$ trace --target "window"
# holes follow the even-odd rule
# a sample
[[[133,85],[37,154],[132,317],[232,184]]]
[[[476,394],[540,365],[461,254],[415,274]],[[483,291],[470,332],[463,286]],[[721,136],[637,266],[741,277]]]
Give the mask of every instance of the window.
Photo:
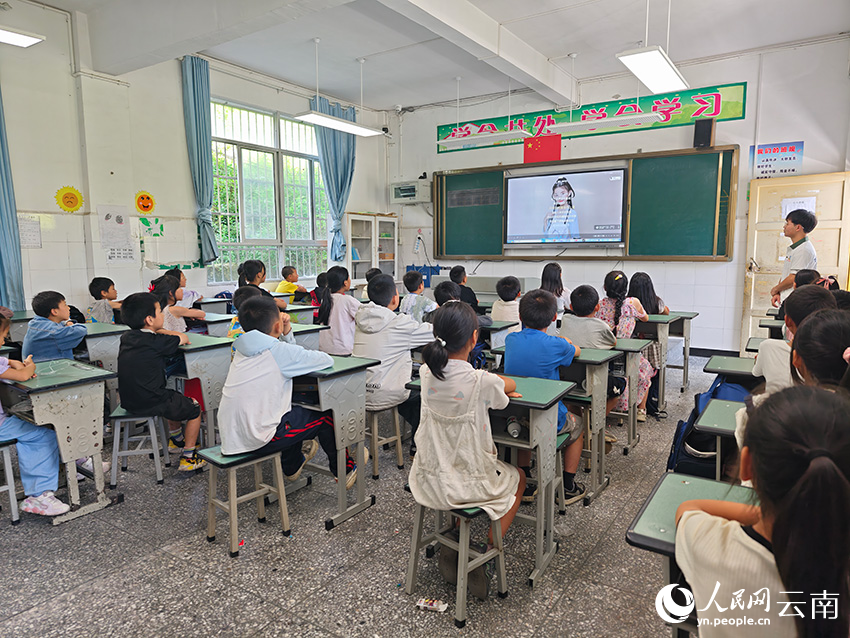
[[[312,277],[327,268],[327,219],[329,208],[318,160],[318,149],[313,127],[277,116],[227,104],[212,102],[212,118],[214,194],[213,203],[213,225],[220,248],[220,258],[208,268],[208,283],[236,282],[239,263],[248,259],[261,259],[266,265],[269,279],[278,278],[282,265],[294,265],[302,277]]]

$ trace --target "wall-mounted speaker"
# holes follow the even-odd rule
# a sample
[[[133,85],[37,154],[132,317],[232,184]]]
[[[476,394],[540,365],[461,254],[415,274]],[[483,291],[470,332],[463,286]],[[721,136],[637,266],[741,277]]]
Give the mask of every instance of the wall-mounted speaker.
[[[693,146],[696,148],[709,147],[713,147],[715,143],[715,129],[716,119],[703,119],[697,120],[694,124],[694,141]]]

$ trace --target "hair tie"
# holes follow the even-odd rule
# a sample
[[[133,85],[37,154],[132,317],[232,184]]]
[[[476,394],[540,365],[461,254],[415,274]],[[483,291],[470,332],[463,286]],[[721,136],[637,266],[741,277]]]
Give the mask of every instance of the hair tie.
[[[619,274],[615,277],[614,281],[616,281],[623,277],[623,275]]]
[[[152,283],[150,283],[148,287],[148,290],[149,292],[153,292],[155,288],[155,285]]]
[[[808,451],[805,456],[805,460],[810,463],[816,458],[820,457],[825,456],[833,460],[830,451],[822,448],[815,448]]]
[[[844,352],[842,356],[842,357],[847,364],[850,365],[850,347],[848,347]]]
[[[441,346],[445,348],[446,346],[446,341],[439,337],[435,337],[435,339]]]

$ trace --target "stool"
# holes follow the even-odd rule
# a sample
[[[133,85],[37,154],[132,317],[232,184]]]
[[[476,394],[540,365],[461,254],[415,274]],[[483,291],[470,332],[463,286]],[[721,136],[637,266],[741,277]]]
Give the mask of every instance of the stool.
[[[258,522],[265,522],[265,497],[271,494],[277,496],[280,504],[282,530],[283,536],[290,536],[290,526],[282,468],[279,451],[267,454],[250,453],[231,455],[222,455],[220,446],[199,450],[199,455],[212,466],[209,472],[209,484],[207,540],[212,543],[216,537],[216,526],[215,511],[217,507],[229,514],[229,523],[230,557],[235,559],[239,554],[238,515],[238,504],[253,499],[257,502]],[[239,496],[236,481],[237,469],[250,466],[254,467],[255,491]],[[217,498],[217,469],[227,470],[228,488],[228,499],[224,501]],[[266,461],[271,461],[274,475],[274,486],[266,485],[262,479],[262,464]]]
[[[366,434],[371,440],[372,470],[372,478],[375,480],[379,479],[379,469],[378,446],[388,446],[391,442],[395,442],[397,462],[398,469],[404,469],[403,454],[400,427],[399,415],[397,407],[391,408],[394,425],[395,435],[390,437],[380,437],[378,431],[378,415],[389,410],[367,411],[367,417],[370,421],[371,429],[367,429]]]
[[[127,471],[127,457],[138,455],[149,455],[153,457],[158,485],[164,483],[160,459],[160,447],[165,460],[166,467],[171,467],[167,438],[162,418],[157,416],[145,416],[131,414],[119,406],[111,413],[110,418],[113,423],[113,447],[110,489],[115,489],[117,484],[117,476],[118,460],[121,459],[121,471]],[[147,428],[148,434],[141,433],[131,435],[130,431],[133,425],[143,423],[142,428]],[[136,449],[130,449],[130,443],[138,443]],[[142,447],[149,441],[151,447]],[[159,436],[157,440],[157,429]]]
[[[466,610],[467,582],[468,574],[491,559],[496,557],[498,595],[501,599],[507,597],[506,572],[502,533],[500,520],[490,520],[490,526],[495,547],[482,554],[469,549],[471,520],[485,513],[481,508],[473,508],[458,510],[450,510],[448,524],[444,524],[444,511],[435,511],[435,531],[423,536],[423,522],[426,508],[417,502],[415,513],[405,590],[407,594],[412,594],[415,585],[420,550],[427,546],[426,556],[432,557],[434,553],[433,543],[453,549],[458,552],[458,564],[455,615],[455,624],[459,629],[465,626],[467,618]],[[459,521],[459,540],[455,541],[448,533],[453,530],[455,518]]]
[[[16,444],[16,439],[0,441],[0,454],[3,458],[4,484],[0,486],[0,492],[7,492],[9,497],[12,520],[12,525],[16,525],[20,523],[13,470],[12,469],[11,454],[10,450],[12,446]]]

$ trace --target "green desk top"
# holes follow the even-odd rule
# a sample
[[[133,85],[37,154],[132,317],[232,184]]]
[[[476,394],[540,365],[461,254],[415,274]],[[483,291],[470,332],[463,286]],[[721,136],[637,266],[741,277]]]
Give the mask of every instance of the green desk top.
[[[752,375],[753,368],[755,364],[755,359],[751,358],[743,358],[735,357],[714,355],[708,362],[704,368],[704,372],[716,374],[747,375]]]
[[[208,297],[203,298],[203,299],[193,302],[193,305],[199,305],[217,303],[227,303],[232,301],[232,299],[224,298]]]
[[[478,301],[478,306],[482,309],[486,310],[489,309],[491,310],[494,302],[490,301]]]
[[[184,352],[195,352],[218,348],[230,347],[234,340],[226,337],[216,337],[191,333],[186,333],[190,340],[190,344],[180,346],[180,350]]]
[[[775,319],[761,319],[758,324],[760,328],[766,328],[770,329],[781,328],[785,326],[785,322],[781,320]]]
[[[512,321],[493,321],[492,325],[488,326],[481,326],[480,329],[482,332],[489,331],[497,331],[517,326],[520,322]]]
[[[24,382],[10,382],[16,387],[30,394],[40,393],[62,387],[67,387],[105,380],[117,377],[117,374],[95,366],[89,365],[69,359],[59,359],[36,363],[36,377]]]
[[[351,356],[345,357],[331,355],[334,361],[332,366],[313,372],[308,375],[303,375],[306,377],[326,378],[351,373],[381,364],[379,360]]]
[[[610,350],[590,348],[582,348],[580,357],[575,357],[573,361],[587,365],[600,365],[605,364],[623,355],[621,350]],[[620,340],[617,341],[619,345]]]
[[[779,312],[779,308],[769,308],[766,312],[765,314],[770,317],[774,317],[778,316]]]
[[[617,342],[613,350],[624,352],[640,352],[654,342],[652,340],[644,339],[617,339]]]
[[[16,323],[30,320],[36,316],[34,312],[30,310],[23,311],[18,311],[14,312],[11,321],[14,323]]]
[[[0,346],[0,356],[7,357],[12,353],[18,350],[18,348],[2,345],[4,346]]]
[[[490,350],[491,354],[496,355],[504,355],[505,351],[505,346],[498,346],[500,347],[493,348]]]
[[[762,342],[766,340],[766,338],[754,337],[750,337],[747,342],[745,349],[745,351],[750,352],[758,352],[759,347]]]
[[[510,398],[511,405],[543,410],[548,409],[575,387],[574,382],[505,375],[500,375],[514,380],[517,385],[516,391],[523,397],[515,398]],[[409,389],[421,390],[421,379],[417,379],[405,385]]]
[[[719,399],[711,399],[707,404],[705,409],[694,424],[694,429],[698,431],[718,436],[725,436],[730,437],[734,436],[736,425],[735,413],[746,405],[742,402],[721,400]]]
[[[91,337],[109,335],[124,332],[129,330],[129,327],[125,325],[119,325],[107,323],[86,323],[85,325],[87,329],[87,336]]]
[[[675,557],[675,517],[677,509],[684,501],[698,499],[721,500],[738,503],[756,503],[755,491],[749,488],[687,475],[666,472],[660,479],[626,532],[626,541],[631,545],[671,557]]]
[[[271,296],[275,298],[289,297],[288,298],[294,297],[294,293],[283,293],[271,291],[269,291]]]
[[[311,311],[315,311],[319,309],[319,307],[310,305],[302,304],[288,304],[284,312],[290,313]]]
[[[291,323],[292,333],[295,335],[305,333],[309,333],[316,332],[329,329],[329,326],[312,324],[305,324]]]
[[[237,315],[214,313],[210,312],[206,312],[203,320],[198,320],[207,323],[219,323],[230,322]]]
[[[671,313],[667,315],[653,314],[648,315],[648,319],[644,322],[638,321],[638,324],[642,323],[655,324],[669,324],[679,320],[679,319],[684,318],[683,315],[675,314],[671,312]]]
[[[669,314],[677,318],[688,319],[693,319],[699,315],[699,312],[677,311],[673,311],[671,310]]]

